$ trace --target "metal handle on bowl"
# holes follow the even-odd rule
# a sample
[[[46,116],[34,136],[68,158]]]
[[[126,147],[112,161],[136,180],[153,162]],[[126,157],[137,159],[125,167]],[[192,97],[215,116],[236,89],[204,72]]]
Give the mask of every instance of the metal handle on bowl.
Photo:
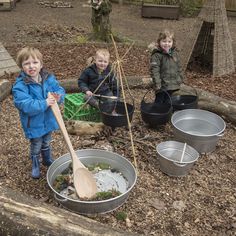
[[[69,200],[65,198],[63,198],[62,197],[60,198],[62,199],[58,198],[57,194],[54,194],[54,198],[58,201],[61,202],[65,202]]]
[[[221,137],[225,134],[223,133],[216,135],[217,137]]]
[[[184,167],[188,164],[187,163],[183,164],[174,162],[172,163],[179,167]]]
[[[172,100],[168,92],[164,89],[159,89],[158,92],[160,91],[161,92],[162,91],[167,94],[168,97],[170,102],[171,108],[172,106]],[[142,101],[143,102],[145,102],[145,98],[147,94],[149,91],[148,89],[147,91],[144,95]]]
[[[113,100],[117,105],[117,102],[123,102],[124,104],[124,99],[120,97],[116,97],[118,98]],[[135,108],[135,103],[134,99],[130,94],[130,97],[132,101],[133,110],[131,111],[133,112]],[[100,109],[101,105],[101,101],[102,100],[98,99],[99,107],[100,112],[104,113],[103,112],[105,111],[102,111],[101,107]]]

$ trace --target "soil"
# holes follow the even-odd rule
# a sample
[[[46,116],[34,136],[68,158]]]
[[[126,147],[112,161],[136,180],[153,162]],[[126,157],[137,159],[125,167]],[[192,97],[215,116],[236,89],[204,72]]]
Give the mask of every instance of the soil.
[[[226,121],[227,127],[214,152],[202,155],[187,176],[179,178],[170,177],[160,171],[155,148],[158,143],[169,140],[173,140],[173,132],[170,123],[158,129],[151,129],[143,123],[140,115],[139,108],[145,89],[132,89],[131,93],[134,99],[136,110],[132,121],[132,125],[138,170],[138,179],[136,185],[125,204],[111,213],[94,216],[93,218],[107,225],[128,231],[146,235],[236,235],[236,188],[235,173],[236,129],[234,125]],[[108,47],[112,56],[111,61],[115,61],[113,45],[109,45],[92,42],[83,43],[91,29],[90,22],[90,9],[82,6],[87,2],[71,0],[72,8],[55,8],[45,7],[36,0],[29,1],[20,0],[12,12],[0,12],[0,40],[15,60],[17,50],[26,45],[32,45],[39,48],[43,54],[45,67],[49,70],[54,72],[59,80],[78,76],[86,65],[86,59],[94,53],[97,47]],[[42,167],[42,177],[38,180],[33,180],[30,175],[31,169],[31,163],[29,159],[29,143],[24,137],[20,124],[18,112],[14,106],[11,95],[1,103],[0,118],[0,184],[27,194],[37,200],[60,207],[54,199],[53,195],[47,184],[46,175],[47,169]],[[133,40],[135,43],[124,59],[123,66],[126,75],[148,75],[148,66],[149,54],[146,45],[155,39],[158,31],[166,27],[173,28],[176,32],[178,41],[183,46],[195,18],[182,18],[178,21],[172,21],[157,19],[141,19],[140,6],[120,5],[114,4],[111,19],[113,30],[121,35]],[[185,74],[185,84],[204,89],[224,98],[235,101],[236,87],[236,74],[221,77],[213,78],[207,70],[194,65],[191,70],[187,70]],[[124,156],[133,163],[134,159],[129,141],[129,132],[124,128],[118,128],[108,137],[102,134],[90,136],[70,136],[75,149],[89,148],[110,149]],[[52,144],[54,159],[68,152],[62,136],[60,132],[54,132]],[[236,18],[230,18],[229,23],[233,40],[236,36]],[[119,55],[124,55],[130,46],[129,44],[118,44]],[[2,76],[13,83],[15,78],[16,74]],[[121,212],[126,213],[128,218],[123,221],[117,216]]]

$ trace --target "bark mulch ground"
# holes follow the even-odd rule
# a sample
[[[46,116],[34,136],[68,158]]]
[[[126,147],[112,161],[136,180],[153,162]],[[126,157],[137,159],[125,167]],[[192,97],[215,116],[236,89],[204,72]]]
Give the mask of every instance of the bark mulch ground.
[[[173,139],[173,131],[170,123],[158,129],[151,129],[145,125],[141,118],[140,111],[140,103],[146,89],[131,89],[136,108],[132,122],[132,127],[139,173],[137,184],[130,194],[129,198],[125,204],[113,212],[95,216],[93,218],[112,227],[116,227],[124,230],[146,235],[236,235],[236,187],[235,174],[236,130],[235,125],[226,121],[227,126],[223,136],[219,141],[215,151],[201,156],[187,176],[180,178],[169,177],[160,171],[155,148],[158,143]],[[115,61],[114,52],[112,45],[102,45],[95,43],[78,44],[75,39],[77,35],[85,35],[89,28],[84,27],[75,20],[73,14],[61,14],[60,18],[56,18],[56,12],[60,14],[63,10],[51,8],[43,8],[33,0],[34,7],[28,2],[21,0],[13,13],[17,18],[12,19],[12,27],[10,29],[9,18],[0,16],[1,25],[5,22],[7,27],[0,27],[1,40],[14,59],[17,51],[23,46],[30,44],[39,48],[44,56],[45,67],[57,75],[59,80],[78,77],[82,70],[86,65],[86,59],[93,54],[96,49],[102,46],[108,47],[112,56],[111,60]],[[0,119],[0,184],[25,193],[37,200],[60,207],[54,199],[53,195],[48,186],[46,178],[46,168],[42,166],[42,177],[38,180],[33,180],[30,175],[31,169],[31,163],[29,159],[29,143],[24,137],[20,124],[18,112],[14,106],[11,96],[1,102]],[[133,162],[132,150],[129,141],[129,132],[124,128],[117,128],[111,136],[100,135],[86,136],[70,136],[75,149],[92,148],[110,148],[114,151],[124,156]],[[224,98],[235,101],[236,87],[236,74],[222,77],[214,78],[205,70],[195,67],[192,71],[188,70],[185,74],[185,83],[191,86],[204,89]],[[125,58],[123,66],[126,75],[148,75],[148,65],[149,55],[146,48],[135,44]],[[57,158],[68,152],[66,145],[60,132],[54,132],[52,144],[54,157]],[[130,45],[118,44],[119,55],[124,55]],[[174,24],[179,25],[179,29],[188,29],[188,20],[181,20]],[[138,35],[139,29],[130,27],[130,35]],[[127,220],[120,220],[117,215],[122,212],[127,214]],[[28,12],[27,22],[21,17],[20,12]],[[13,83],[16,75],[7,75],[3,78],[7,78]],[[158,20],[159,27],[165,27],[166,21]],[[133,7],[127,7],[128,11],[135,12],[134,16],[138,19],[137,14]],[[115,24],[117,28],[124,28],[122,33],[127,32],[121,21],[119,27]],[[29,14],[36,10],[41,14],[35,16]],[[86,22],[84,13],[81,13],[81,22]],[[46,26],[42,24],[42,20],[48,21]],[[29,25],[28,19],[32,19],[33,24]],[[114,12],[118,14],[119,10],[116,6]],[[63,16],[65,21],[65,25],[61,23]],[[54,17],[50,17],[47,13],[51,13]],[[76,5],[76,0],[71,2]],[[18,27],[18,31],[14,30]]]

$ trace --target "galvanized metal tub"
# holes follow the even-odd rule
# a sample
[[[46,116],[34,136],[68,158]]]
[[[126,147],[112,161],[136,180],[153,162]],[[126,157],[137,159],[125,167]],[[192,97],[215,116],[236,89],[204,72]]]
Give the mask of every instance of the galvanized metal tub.
[[[62,156],[55,160],[49,168],[47,172],[47,181],[49,186],[54,193],[55,199],[65,208],[74,212],[81,214],[90,215],[88,214],[106,213],[114,210],[122,205],[127,199],[130,192],[134,186],[136,182],[137,176],[134,166],[125,158],[120,155],[115,153],[97,149],[85,149],[81,150],[77,150],[76,153],[78,157],[84,165],[90,165],[98,163],[105,163],[109,165],[117,170],[122,173],[122,176],[127,180],[128,186],[127,190],[120,195],[114,198],[109,199],[100,201],[87,201],[75,200],[64,196],[57,192],[53,187],[53,183],[57,175],[61,174],[71,163],[71,159],[69,153]]]
[[[218,142],[219,138],[223,136],[223,133],[226,127],[226,125],[223,119],[217,115],[211,112],[205,110],[197,109],[188,109],[184,110],[178,111],[173,114],[171,118],[171,122],[173,129],[174,136],[176,140],[181,142],[185,142],[196,149],[200,153],[208,153],[214,151]]]
[[[180,163],[184,147],[184,143],[179,142],[175,141],[167,141],[159,144],[158,144],[156,148],[159,159],[160,166],[160,170],[166,174],[170,176],[173,176],[178,177],[187,175],[190,170],[199,157],[199,154],[195,149],[188,145],[186,145],[186,147],[183,158],[181,163]]]

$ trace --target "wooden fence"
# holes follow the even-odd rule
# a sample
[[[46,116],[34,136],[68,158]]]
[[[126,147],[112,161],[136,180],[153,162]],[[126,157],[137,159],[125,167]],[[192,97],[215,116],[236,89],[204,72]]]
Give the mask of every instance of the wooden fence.
[[[122,3],[127,2],[132,3],[130,2],[142,3],[140,2],[149,3],[159,4],[170,5],[175,5],[182,1],[180,0],[109,0],[112,2],[117,2]],[[228,10],[235,11],[236,11],[236,0],[225,0],[226,9]],[[195,0],[195,1],[198,6],[198,4],[200,5],[206,2],[208,0]],[[190,2],[194,0],[189,0]]]
[[[225,0],[225,5],[227,10],[229,10],[236,11],[236,0]],[[206,2],[208,0],[201,0],[202,3]]]

